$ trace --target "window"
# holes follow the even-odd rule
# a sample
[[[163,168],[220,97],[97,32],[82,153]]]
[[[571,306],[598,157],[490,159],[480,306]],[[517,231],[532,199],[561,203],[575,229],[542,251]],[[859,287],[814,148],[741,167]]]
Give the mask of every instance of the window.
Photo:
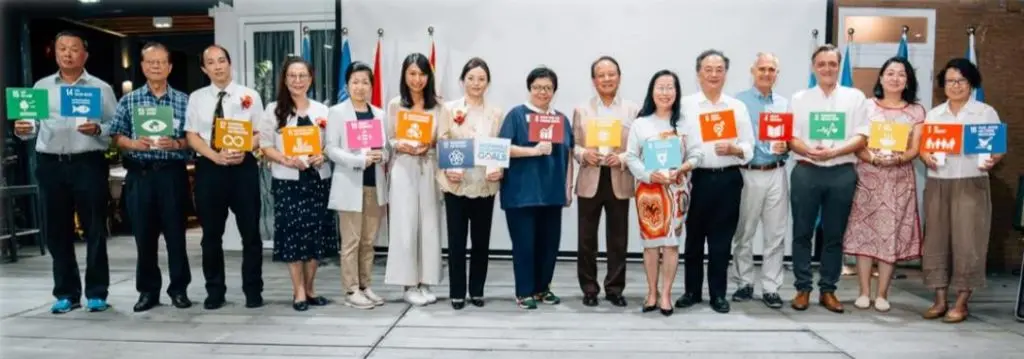
[[[245,84],[257,91],[266,103],[274,102],[282,64],[288,56],[304,56],[303,50],[307,41],[309,51],[308,58],[314,69],[315,77],[309,98],[331,105],[337,97],[334,83],[336,51],[333,47],[335,36],[332,22],[292,22],[288,23],[245,24],[246,52],[246,71]]]

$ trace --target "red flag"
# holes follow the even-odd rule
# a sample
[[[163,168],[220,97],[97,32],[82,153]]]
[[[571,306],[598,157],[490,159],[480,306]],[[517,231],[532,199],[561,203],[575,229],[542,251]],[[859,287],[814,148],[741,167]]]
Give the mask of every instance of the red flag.
[[[381,40],[378,39],[377,47],[375,53],[373,74],[374,72],[374,78],[373,82],[374,86],[373,93],[371,99],[371,104],[379,108],[383,107],[382,103],[383,99],[383,90],[384,86],[381,71]]]
[[[435,44],[432,38],[431,39],[431,48],[430,55],[429,59],[432,71],[432,72],[436,72],[436,55]]]

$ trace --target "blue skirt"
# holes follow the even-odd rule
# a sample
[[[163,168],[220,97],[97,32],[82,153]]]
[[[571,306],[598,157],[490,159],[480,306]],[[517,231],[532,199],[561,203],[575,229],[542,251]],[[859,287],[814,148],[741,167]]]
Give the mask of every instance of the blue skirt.
[[[321,179],[316,170],[311,168],[301,172],[299,180],[290,180],[272,179],[272,191],[274,198],[274,235],[273,262],[289,262],[315,260],[321,260],[338,252],[339,248],[339,231],[334,212],[327,208],[330,185],[330,179]]]

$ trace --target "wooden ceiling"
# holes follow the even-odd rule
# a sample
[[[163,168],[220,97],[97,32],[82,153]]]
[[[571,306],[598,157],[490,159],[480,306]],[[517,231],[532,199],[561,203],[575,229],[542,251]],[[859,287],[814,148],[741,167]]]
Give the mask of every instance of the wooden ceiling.
[[[89,25],[125,35],[130,36],[172,33],[214,32],[214,22],[213,18],[205,14],[202,15],[186,15],[172,16],[172,26],[169,28],[157,28],[153,26],[153,17],[115,17],[84,19],[79,21]]]

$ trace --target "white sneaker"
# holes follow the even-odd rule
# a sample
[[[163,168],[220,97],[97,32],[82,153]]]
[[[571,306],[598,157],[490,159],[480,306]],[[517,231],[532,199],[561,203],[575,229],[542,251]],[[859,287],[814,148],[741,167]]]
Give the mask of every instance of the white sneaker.
[[[436,303],[438,299],[437,296],[430,291],[430,287],[427,285],[422,285],[418,288],[426,300],[431,304]]]
[[[891,305],[890,304],[887,300],[886,298],[876,298],[875,301],[874,306],[877,311],[882,312],[887,312],[891,309]]]
[[[867,309],[871,306],[871,302],[869,297],[865,296],[860,296],[854,301],[854,306],[859,309]]]
[[[369,299],[360,291],[357,289],[350,294],[346,296],[344,304],[350,307],[361,309],[371,309],[375,307],[375,304]]]
[[[406,302],[415,306],[423,306],[429,303],[427,299],[418,288],[414,287],[405,290],[404,299]]]
[[[377,306],[380,306],[384,304],[384,300],[373,292],[370,288],[367,288],[362,291],[363,295]]]

